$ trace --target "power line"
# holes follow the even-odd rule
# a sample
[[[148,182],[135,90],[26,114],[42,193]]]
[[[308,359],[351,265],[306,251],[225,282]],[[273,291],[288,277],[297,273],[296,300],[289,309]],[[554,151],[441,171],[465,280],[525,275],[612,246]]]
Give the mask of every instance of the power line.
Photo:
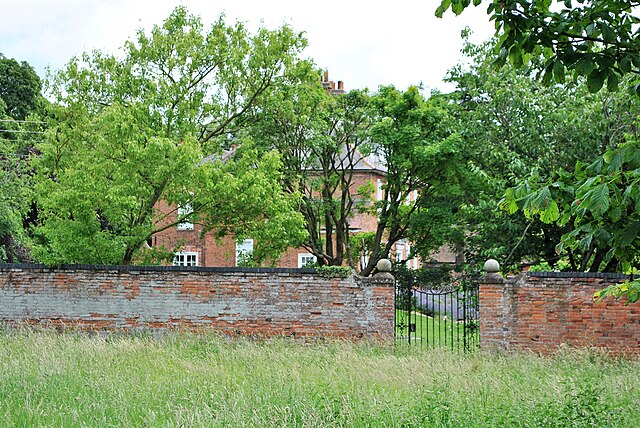
[[[32,123],[45,124],[48,122],[38,121],[22,120],[4,119],[0,119],[0,122],[17,123]]]

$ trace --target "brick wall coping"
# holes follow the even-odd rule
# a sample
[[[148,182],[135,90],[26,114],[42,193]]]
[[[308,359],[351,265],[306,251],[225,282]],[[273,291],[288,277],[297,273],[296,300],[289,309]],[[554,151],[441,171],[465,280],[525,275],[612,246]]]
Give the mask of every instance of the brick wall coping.
[[[129,272],[133,271],[138,272],[151,272],[166,271],[189,272],[239,273],[272,273],[276,274],[280,273],[297,274],[316,274],[318,269],[312,268],[266,268],[262,267],[258,268],[252,267],[207,267],[185,266],[166,266],[148,265],[144,266],[136,265],[103,265],[81,264],[67,264],[59,266],[50,266],[43,264],[24,263],[18,264],[0,263],[0,269],[15,269],[32,270],[42,269],[49,270],[63,270],[118,271]]]
[[[630,275],[623,274],[619,273],[607,273],[585,272],[526,272],[526,276],[530,277],[549,278],[591,278],[614,279],[630,279]]]

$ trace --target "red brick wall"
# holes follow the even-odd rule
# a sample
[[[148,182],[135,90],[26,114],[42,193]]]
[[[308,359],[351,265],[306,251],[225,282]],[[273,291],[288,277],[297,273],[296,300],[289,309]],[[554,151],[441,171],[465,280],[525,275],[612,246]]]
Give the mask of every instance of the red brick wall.
[[[210,329],[224,333],[269,336],[273,335],[393,338],[394,290],[392,279],[352,277],[342,279],[321,278],[311,270],[293,270],[151,267],[90,267],[76,266],[53,269],[35,265],[0,265],[0,320],[6,324],[30,324],[58,326],[88,330],[119,330],[183,328],[194,329]]]
[[[611,299],[601,302],[594,302],[593,294],[611,284],[621,282],[625,279],[622,275],[601,274],[529,273],[504,280],[496,274],[485,275],[480,281],[480,339],[482,348],[527,349],[542,353],[552,353],[562,345],[568,345],[573,347],[604,348],[615,354],[640,355],[640,302],[625,306],[624,302]]]

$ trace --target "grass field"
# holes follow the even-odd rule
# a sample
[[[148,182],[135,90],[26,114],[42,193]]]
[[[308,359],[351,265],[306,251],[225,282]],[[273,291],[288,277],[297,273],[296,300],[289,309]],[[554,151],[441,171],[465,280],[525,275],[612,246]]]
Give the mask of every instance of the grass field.
[[[409,312],[401,310],[396,310],[396,335],[400,343],[405,342],[422,347],[447,347],[453,349],[463,349],[464,323],[447,319],[446,315],[437,314],[434,316],[430,316],[417,312]],[[468,337],[474,344],[468,348],[476,349],[478,337]],[[408,326],[410,324],[415,324],[415,330],[411,332]]]
[[[104,338],[44,332],[0,333],[0,427],[287,427],[638,427],[640,419],[640,368],[637,361],[615,361],[598,354],[567,351],[551,359],[522,354],[453,353],[444,349],[428,350],[363,343],[329,342],[301,343],[286,339],[264,341],[232,340],[211,335],[165,335],[162,339],[114,336]]]

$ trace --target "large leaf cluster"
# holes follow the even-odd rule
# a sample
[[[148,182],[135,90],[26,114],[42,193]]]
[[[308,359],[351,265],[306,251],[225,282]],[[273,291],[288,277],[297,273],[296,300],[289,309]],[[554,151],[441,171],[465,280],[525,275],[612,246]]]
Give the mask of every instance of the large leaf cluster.
[[[544,82],[565,82],[566,70],[587,78],[589,91],[596,92],[606,85],[609,90],[615,90],[625,74],[637,74],[640,68],[640,48],[638,7],[640,2],[627,0],[559,0],[555,2],[551,0],[489,0],[487,12],[495,22],[496,33],[498,40],[496,46],[497,62],[504,64],[507,60],[516,67],[522,66],[532,57],[542,56],[546,59],[540,66]],[[470,0],[443,0],[435,13],[440,17],[449,8],[458,15],[470,4]],[[473,0],[474,5],[482,4],[482,0]],[[640,87],[636,85],[634,90],[638,91]]]
[[[573,172],[559,171],[543,181],[539,176],[533,175],[515,187],[507,190],[501,204],[502,208],[512,213],[522,208],[527,216],[538,215],[544,223],[571,224],[571,230],[563,236],[557,251],[567,250],[572,254],[582,253],[581,269],[595,271],[628,271],[638,268],[640,261],[638,257],[640,250],[640,186],[640,147],[636,138],[629,137],[629,141],[605,152],[589,165],[578,162]]]

